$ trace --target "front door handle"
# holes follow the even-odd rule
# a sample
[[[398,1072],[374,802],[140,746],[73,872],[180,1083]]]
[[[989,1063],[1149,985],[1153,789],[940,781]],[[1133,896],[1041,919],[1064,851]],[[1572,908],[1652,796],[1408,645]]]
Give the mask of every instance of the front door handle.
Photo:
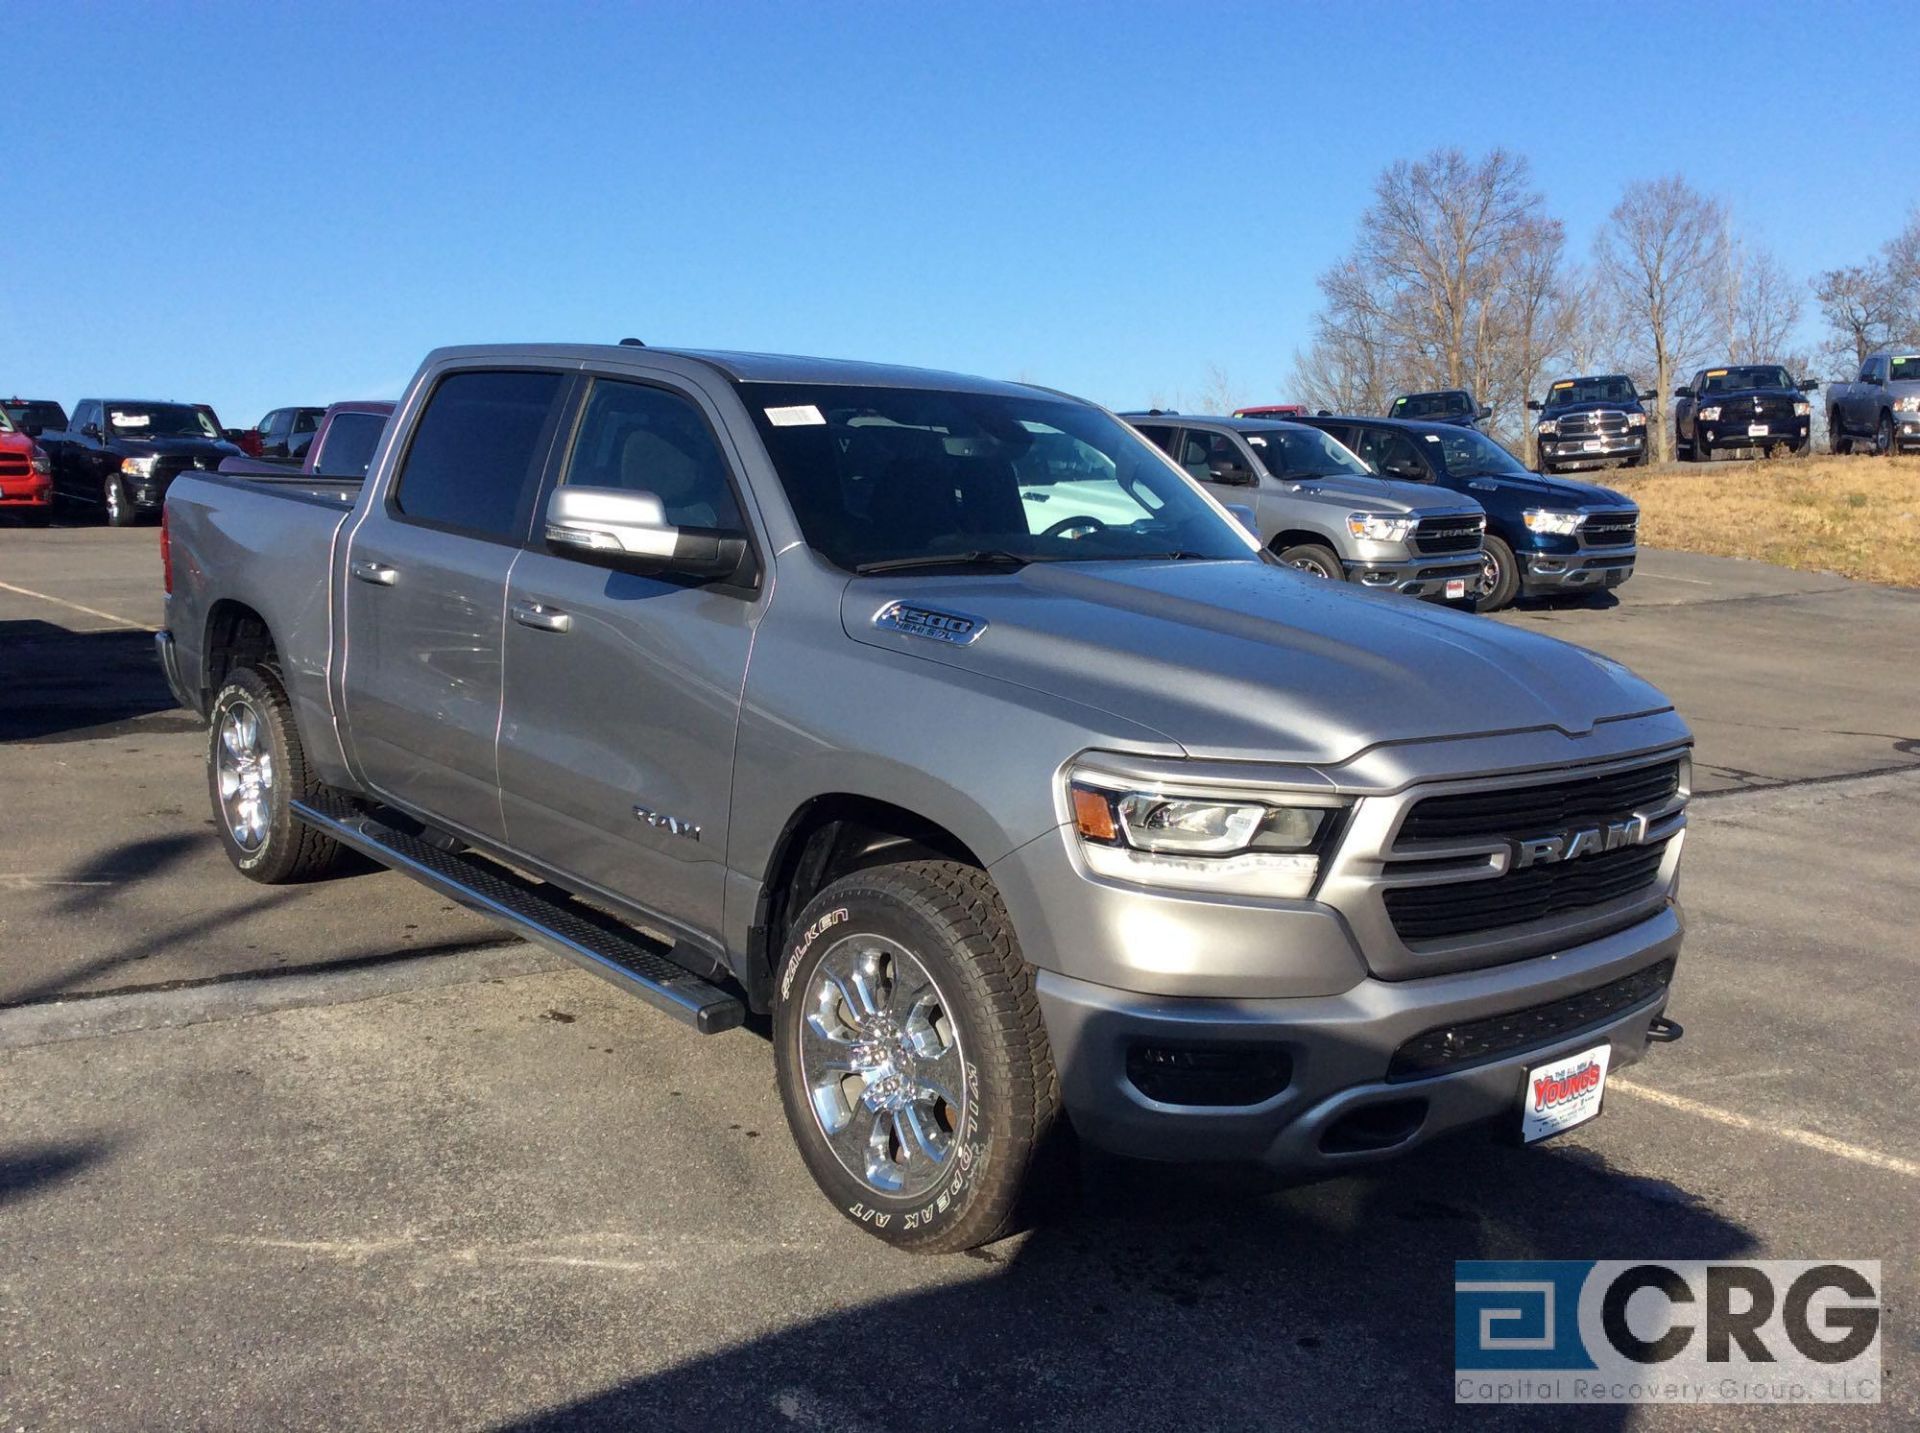
[[[514,620],[521,625],[540,630],[563,633],[571,629],[571,615],[565,612],[536,602],[515,601],[510,604],[509,610]]]
[[[351,573],[356,579],[376,585],[391,586],[395,584],[398,576],[397,569],[370,559],[357,559],[351,565]]]

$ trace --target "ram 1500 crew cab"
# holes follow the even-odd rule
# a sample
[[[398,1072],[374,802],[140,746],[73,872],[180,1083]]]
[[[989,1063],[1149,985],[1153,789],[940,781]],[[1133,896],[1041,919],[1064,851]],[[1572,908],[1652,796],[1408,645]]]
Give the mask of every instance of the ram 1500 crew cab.
[[[352,847],[538,939],[706,1032],[765,1011],[786,1118],[811,1173],[842,1213],[899,1247],[954,1251],[1001,1235],[1072,1135],[1116,1151],[1175,1161],[1249,1160],[1295,1176],[1352,1170],[1472,1123],[1538,1139],[1595,1114],[1609,1072],[1678,1032],[1663,1017],[1682,937],[1674,892],[1690,787],[1689,733],[1664,696],[1613,662],[1542,636],[1313,579],[1279,564],[1210,496],[1109,411],[1031,386],[869,364],[608,346],[510,346],[435,351],[408,388],[362,483],[187,473],[168,494],[164,664],[179,699],[209,716],[209,796],[229,857],[256,881],[314,879]]]
[[[1862,361],[1857,381],[1835,385],[1828,392],[1828,423],[1830,450],[1836,454],[1850,453],[1862,442],[1873,452],[1885,456],[1920,447],[1920,353],[1892,348],[1870,355]]]
[[[1328,433],[1297,424],[1253,419],[1122,415],[1225,504],[1250,508],[1260,540],[1283,562],[1313,575],[1440,602],[1471,606],[1481,586],[1485,513],[1470,497],[1379,477]]]

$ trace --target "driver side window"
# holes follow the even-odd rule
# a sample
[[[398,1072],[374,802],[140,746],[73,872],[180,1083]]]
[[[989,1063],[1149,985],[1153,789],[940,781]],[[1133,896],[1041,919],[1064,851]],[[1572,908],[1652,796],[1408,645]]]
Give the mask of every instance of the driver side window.
[[[727,465],[702,414],[687,400],[666,390],[634,383],[596,378],[580,422],[564,481],[571,485],[650,492],[660,499],[666,520],[676,526],[739,531],[745,527],[729,481]]]
[[[1416,481],[1425,481],[1427,476],[1425,466],[1415,446],[1403,433],[1382,429],[1369,429],[1364,432],[1360,456],[1380,474]]]

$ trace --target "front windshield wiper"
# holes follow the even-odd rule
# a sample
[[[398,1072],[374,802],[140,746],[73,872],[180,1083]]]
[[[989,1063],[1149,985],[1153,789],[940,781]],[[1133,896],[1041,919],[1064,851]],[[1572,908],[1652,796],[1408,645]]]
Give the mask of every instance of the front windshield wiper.
[[[921,568],[941,568],[967,566],[984,566],[1015,570],[1031,562],[1045,559],[1021,555],[999,549],[984,549],[964,552],[899,557],[856,564],[854,570],[857,575],[870,575]]]

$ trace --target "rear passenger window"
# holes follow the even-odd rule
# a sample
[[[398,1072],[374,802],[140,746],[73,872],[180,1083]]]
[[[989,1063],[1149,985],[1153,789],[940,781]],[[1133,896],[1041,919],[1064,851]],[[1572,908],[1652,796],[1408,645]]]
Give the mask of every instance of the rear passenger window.
[[[326,433],[324,444],[317,463],[318,475],[332,477],[364,478],[367,474],[371,458],[384,429],[386,418],[381,414],[348,412],[336,414]]]
[[[417,426],[393,495],[394,510],[413,520],[502,541],[519,541],[526,526],[525,508],[545,450],[540,441],[564,377],[560,373],[463,371],[446,376],[435,389]]]
[[[1162,451],[1171,456],[1173,452],[1174,434],[1175,430],[1171,427],[1156,425],[1135,425],[1138,432]]]
[[[741,531],[745,526],[729,483],[727,467],[705,418],[693,403],[669,391],[639,384],[600,379],[594,382],[579,425],[564,479],[565,484],[651,493],[662,501],[665,519],[673,525]]]

